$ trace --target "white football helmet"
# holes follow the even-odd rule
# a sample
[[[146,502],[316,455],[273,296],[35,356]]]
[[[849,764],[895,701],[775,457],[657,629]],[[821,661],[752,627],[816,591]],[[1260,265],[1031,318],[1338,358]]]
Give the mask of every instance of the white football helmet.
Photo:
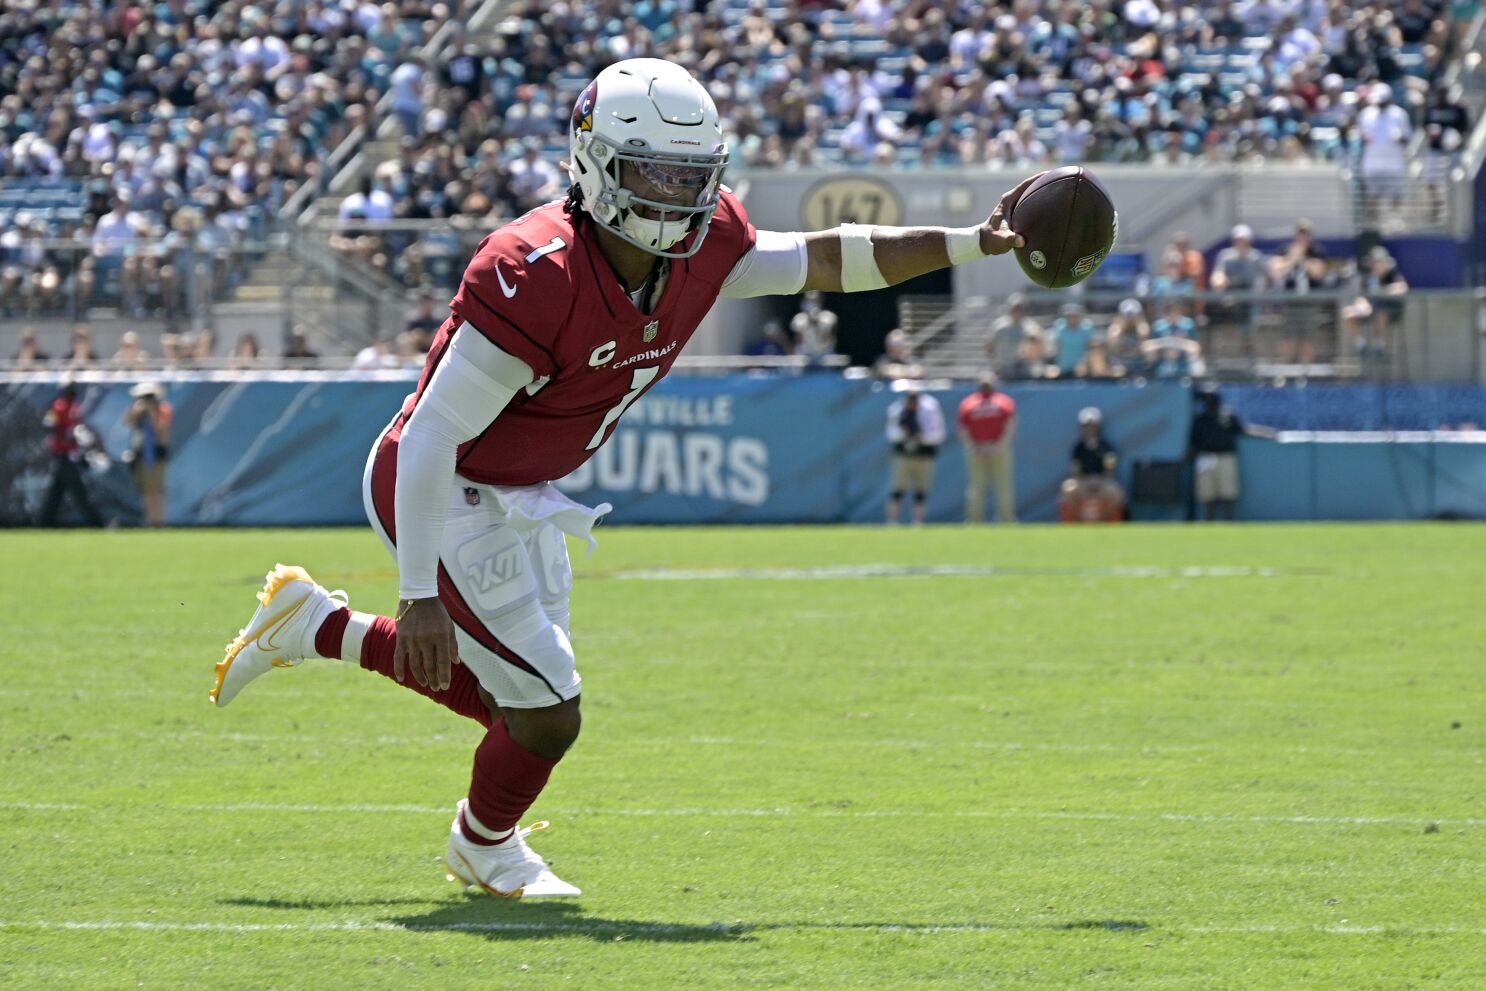
[[[703,86],[682,67],[656,58],[634,58],[607,66],[583,91],[575,104],[570,129],[570,174],[581,190],[583,208],[591,217],[629,243],[663,258],[688,258],[700,250],[718,201],[720,180],[729,157],[716,107]],[[625,185],[625,180],[645,191],[653,190],[668,199],[645,198]],[[675,247],[694,231],[698,233],[688,248]]]

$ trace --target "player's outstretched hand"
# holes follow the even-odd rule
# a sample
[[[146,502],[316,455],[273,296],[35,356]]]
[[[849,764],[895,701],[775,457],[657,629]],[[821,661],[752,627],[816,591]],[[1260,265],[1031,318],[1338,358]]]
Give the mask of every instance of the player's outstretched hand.
[[[452,665],[458,661],[454,626],[445,607],[437,597],[402,601],[396,621],[397,634],[394,658],[394,674],[399,683],[405,679],[405,670],[410,671],[418,684],[439,691],[445,690],[450,686]]]
[[[1034,181],[1045,173],[1039,172],[1025,179],[1015,187],[1002,195],[986,222],[982,225],[980,238],[982,250],[991,255],[1000,255],[1025,245],[1024,238],[1012,230],[1008,222],[1008,218],[1019,198]]]

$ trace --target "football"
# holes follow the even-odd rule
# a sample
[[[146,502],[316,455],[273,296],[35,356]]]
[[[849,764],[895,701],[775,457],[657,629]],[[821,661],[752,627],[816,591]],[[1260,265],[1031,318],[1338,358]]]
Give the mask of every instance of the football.
[[[1107,190],[1091,172],[1080,166],[1068,166],[1046,171],[1022,194],[1008,218],[1008,224],[1027,241],[1024,247],[1014,249],[1019,264],[1028,277],[1039,286],[1050,289],[1068,288],[1083,281],[1096,271],[1114,245],[1118,235],[1118,216]]]

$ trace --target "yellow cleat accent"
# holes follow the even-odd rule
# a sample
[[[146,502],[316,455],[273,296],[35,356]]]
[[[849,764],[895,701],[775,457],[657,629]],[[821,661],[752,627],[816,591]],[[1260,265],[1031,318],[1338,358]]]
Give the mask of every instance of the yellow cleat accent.
[[[245,647],[257,641],[259,648],[276,649],[279,645],[274,641],[284,626],[310,598],[309,594],[302,595],[293,602],[284,604],[285,608],[265,617],[261,616],[274,602],[279,593],[292,583],[301,582],[313,589],[315,582],[303,568],[278,564],[266,575],[264,587],[256,596],[261,606],[248,625],[240,631],[238,636],[226,646],[224,658],[215,665],[215,684],[209,695],[211,702],[217,704],[225,680],[234,662]],[[293,667],[298,662],[275,658],[270,663],[275,667]]]

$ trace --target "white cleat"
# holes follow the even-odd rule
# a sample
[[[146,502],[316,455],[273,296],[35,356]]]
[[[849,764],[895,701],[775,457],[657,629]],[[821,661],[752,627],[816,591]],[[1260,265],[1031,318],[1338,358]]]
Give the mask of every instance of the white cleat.
[[[501,898],[526,898],[579,897],[582,890],[556,877],[542,858],[526,844],[525,839],[529,834],[548,828],[549,822],[542,821],[525,828],[518,828],[511,838],[495,846],[476,845],[464,837],[459,826],[460,816],[456,813],[445,861],[448,878]],[[462,813],[468,801],[461,799],[457,808]]]
[[[217,707],[225,706],[251,681],[274,668],[296,666],[307,657],[316,656],[314,638],[322,622],[333,611],[347,605],[344,591],[329,592],[313,580],[304,569],[279,564],[266,577],[264,588],[257,596],[260,604],[247,625],[227,647],[225,656],[215,667],[216,683],[209,696]]]

